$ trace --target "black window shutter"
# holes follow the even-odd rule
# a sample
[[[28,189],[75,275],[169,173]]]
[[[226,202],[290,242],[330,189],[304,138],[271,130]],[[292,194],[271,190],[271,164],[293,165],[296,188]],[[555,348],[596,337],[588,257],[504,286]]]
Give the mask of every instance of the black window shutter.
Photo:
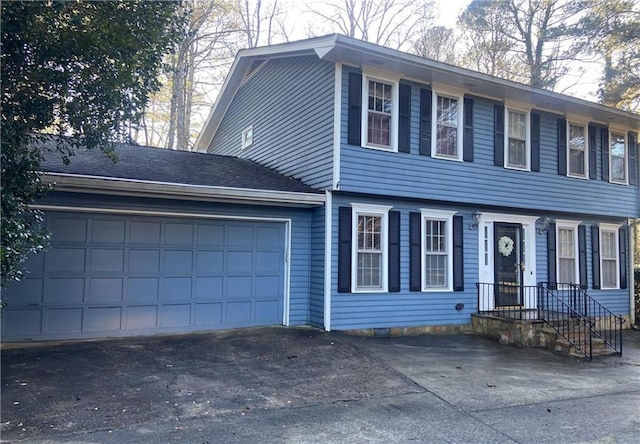
[[[419,154],[424,155],[431,155],[431,137],[432,105],[432,91],[428,89],[420,89],[420,131]]]
[[[558,174],[563,176],[567,175],[567,121],[563,118],[558,118],[557,121],[558,154]]]
[[[504,166],[504,145],[505,123],[504,115],[505,111],[504,105],[498,104],[494,105],[494,164],[498,166]]]
[[[601,129],[601,134],[602,156],[602,179],[608,182],[609,178],[609,140],[608,129],[605,127]]]
[[[627,228],[622,226],[619,230],[619,255],[620,277],[620,289],[628,289],[628,274],[627,272],[628,268],[627,263],[628,255],[628,251]]]
[[[628,135],[629,154],[628,158],[629,164],[628,168],[629,174],[629,185],[638,185],[638,141],[636,133],[630,131]]]
[[[547,249],[548,255],[547,259],[548,273],[548,285],[550,289],[555,290],[557,287],[556,252],[556,227],[555,223],[550,223],[548,228],[547,235]]]
[[[409,232],[410,250],[410,291],[421,291],[421,213],[411,212],[410,215],[410,228]]]
[[[537,112],[531,112],[531,171],[538,172],[540,171],[540,121],[541,115]]]
[[[464,291],[464,261],[463,254],[464,250],[463,239],[463,216],[459,215],[453,216],[453,291]]]
[[[468,162],[474,162],[474,133],[473,114],[474,100],[470,98],[464,98],[464,121],[463,144],[463,161]]]
[[[410,153],[410,125],[411,103],[411,86],[403,83],[399,84],[399,106],[398,149],[399,152]]]
[[[593,280],[592,289],[601,289],[600,270],[599,230],[599,226],[592,226],[591,231],[592,257],[592,268]]]
[[[352,249],[351,245],[352,241],[352,209],[349,207],[339,207],[338,246],[338,293],[351,293],[351,268]]]
[[[400,211],[389,211],[388,216],[388,249],[388,292],[400,292]]]
[[[588,289],[587,274],[587,256],[586,233],[586,227],[583,225],[578,225],[578,233],[579,275],[579,281],[581,289]]]
[[[598,153],[596,144],[597,128],[595,125],[588,125],[589,155],[589,179],[597,179],[597,153]]]
[[[349,76],[348,109],[348,144],[361,146],[362,98],[362,74],[350,71]]]

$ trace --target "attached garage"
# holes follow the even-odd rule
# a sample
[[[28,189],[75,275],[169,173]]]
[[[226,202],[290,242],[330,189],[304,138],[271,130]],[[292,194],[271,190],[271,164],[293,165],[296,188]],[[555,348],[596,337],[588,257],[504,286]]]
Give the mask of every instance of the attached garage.
[[[44,212],[51,239],[47,252],[32,257],[25,266],[28,271],[23,280],[8,287],[2,297],[8,302],[1,321],[3,341],[34,341],[64,339],[99,338],[299,323],[308,323],[310,251],[309,238],[310,209],[323,203],[323,195],[308,187],[249,161],[221,156],[164,150],[144,147],[121,147],[119,163],[113,164],[100,153],[84,153],[73,160],[70,166],[50,164],[44,180],[55,183],[56,190],[38,205]],[[96,171],[110,175],[94,176]],[[297,263],[291,266],[292,254]]]
[[[47,214],[48,226],[53,234],[51,246],[47,252],[33,258],[29,265],[30,275],[13,291],[4,319],[4,339],[33,340],[61,338],[115,336],[121,335],[282,324],[284,302],[286,228],[283,222],[149,217],[58,212]]]

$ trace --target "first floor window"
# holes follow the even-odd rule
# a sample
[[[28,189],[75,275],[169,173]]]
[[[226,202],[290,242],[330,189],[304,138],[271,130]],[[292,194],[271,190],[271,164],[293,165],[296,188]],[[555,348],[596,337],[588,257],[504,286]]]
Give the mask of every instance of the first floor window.
[[[610,173],[611,181],[615,182],[626,183],[627,178],[626,167],[626,142],[624,134],[611,133],[610,150]]]
[[[389,207],[385,207],[370,205],[363,205],[353,204],[354,231],[353,235],[354,257],[353,261],[355,290],[366,291],[387,291],[387,286],[387,254],[386,247],[387,243],[388,217]]]
[[[507,139],[506,166],[521,169],[529,168],[528,157],[529,159],[527,138],[528,130],[528,113],[519,111],[511,110],[507,109]]]
[[[558,274],[557,278],[558,282],[566,284],[577,283],[577,249],[577,227],[558,226],[557,231],[557,240]]]
[[[452,226],[452,220],[454,212],[435,210],[422,210],[422,283],[423,291],[438,290],[452,290],[452,275],[453,269],[452,246],[453,233]]]
[[[602,288],[618,288],[619,285],[618,280],[619,276],[618,269],[618,230],[603,228],[601,232],[600,246],[601,252]]]
[[[581,125],[569,124],[568,138],[569,154],[569,176],[586,177],[587,169],[586,132],[585,127]]]

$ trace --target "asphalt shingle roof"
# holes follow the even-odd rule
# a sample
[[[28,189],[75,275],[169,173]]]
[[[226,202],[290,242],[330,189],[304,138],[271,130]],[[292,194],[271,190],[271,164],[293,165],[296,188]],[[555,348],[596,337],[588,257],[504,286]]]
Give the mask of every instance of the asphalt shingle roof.
[[[119,159],[115,164],[100,149],[86,150],[78,150],[71,159],[70,165],[65,165],[56,153],[49,153],[46,160],[40,164],[43,172],[72,174],[191,185],[305,193],[319,193],[319,191],[297,180],[282,175],[266,167],[249,160],[233,157],[131,145],[118,144],[115,149]]]

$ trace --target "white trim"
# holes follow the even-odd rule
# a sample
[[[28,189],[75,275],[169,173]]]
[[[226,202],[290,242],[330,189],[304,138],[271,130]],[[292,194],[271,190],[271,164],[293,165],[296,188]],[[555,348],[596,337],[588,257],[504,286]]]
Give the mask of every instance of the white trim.
[[[325,205],[325,225],[324,254],[324,314],[323,318],[324,322],[324,327],[326,331],[331,331],[331,314],[332,292],[332,245],[333,223],[332,214],[333,216],[332,192],[328,190],[324,193],[326,194]]]
[[[523,274],[523,285],[528,286],[533,286],[537,285],[537,273],[536,234],[536,222],[539,217],[533,216],[526,216],[510,214],[494,213],[481,213],[479,217],[478,228],[478,269],[479,271],[478,282],[494,284],[494,233],[493,226],[494,222],[515,223],[523,224],[525,250],[524,255],[525,270]],[[535,298],[531,297],[523,301],[526,309],[532,309],[536,308],[536,303]],[[488,261],[485,263],[484,253],[485,255],[484,237],[485,227],[487,230],[487,245]],[[481,310],[492,310],[494,301],[492,300],[481,302],[489,302],[489,306],[482,306],[478,308]]]
[[[388,213],[392,207],[388,206],[356,203],[351,203],[352,213],[352,225],[351,229],[352,237],[352,262],[351,273],[352,293],[388,293]],[[358,288],[357,282],[358,234],[358,216],[366,216],[381,217],[380,247],[381,251],[381,284],[380,288]]]
[[[421,292],[453,292],[453,217],[457,211],[436,210],[426,209],[420,209],[421,215],[421,256],[420,260],[421,278]],[[426,235],[426,220],[442,221],[446,222],[446,241],[447,263],[447,282],[445,287],[425,287],[426,275],[426,270],[423,260],[426,256],[426,247],[425,243]]]
[[[343,71],[341,63],[337,62],[335,64],[334,87],[334,103],[333,136],[333,152],[332,190],[339,190],[340,186],[340,175],[341,137],[341,132],[342,126],[341,122],[342,112],[342,77]]]
[[[55,190],[64,191],[134,196],[138,196],[187,199],[188,200],[213,200],[248,203],[255,202],[284,204],[283,203],[314,206],[324,202],[324,194],[262,190],[174,183],[84,175],[57,173],[42,173],[42,182],[46,184],[53,184]]]
[[[599,229],[600,262],[601,290],[615,290],[620,289],[620,259],[619,236],[619,229],[623,226],[620,224],[611,224],[603,223],[598,225]],[[603,239],[603,235],[605,231],[614,233],[615,237],[614,246],[615,244],[615,259],[616,263],[615,272],[616,281],[615,286],[605,286],[604,279],[604,273],[603,262],[605,258],[603,252],[604,248]]]
[[[467,93],[469,89],[454,86],[437,82],[432,82],[431,84],[432,90],[442,93],[444,95],[454,97],[463,97],[465,93]]]
[[[583,123],[582,121],[568,120],[567,118],[566,125],[566,154],[567,176],[569,177],[589,180],[589,146],[588,142],[589,138],[588,133],[588,123]],[[570,145],[571,137],[571,126],[579,127],[583,128],[584,134],[584,175],[575,174],[571,172],[571,143]]]
[[[262,222],[276,222],[285,224],[285,257],[283,299],[283,325],[289,326],[290,322],[290,281],[292,220],[287,218],[253,217],[217,215],[202,213],[175,212],[165,211],[141,210],[89,207],[80,207],[56,205],[34,205],[30,207],[41,210],[105,214],[145,216],[174,217],[181,217],[199,219],[224,220],[234,220]]]
[[[434,158],[446,160],[461,161],[463,160],[463,147],[464,113],[464,94],[455,95],[441,90],[432,89],[432,118],[431,129],[432,133],[431,142],[431,156]],[[456,145],[456,156],[450,156],[437,153],[438,135],[437,127],[438,125],[438,97],[457,100]]]
[[[522,171],[531,171],[531,114],[530,109],[511,106],[505,106],[505,113],[504,120],[505,124],[504,133],[504,168]],[[509,112],[513,112],[521,114],[525,114],[526,118],[525,141],[525,151],[526,161],[524,166],[509,165],[509,141],[510,137],[509,130]]]
[[[389,76],[386,74],[380,75],[376,75],[377,71],[367,70],[363,70],[362,77],[361,106],[361,146],[366,148],[380,150],[388,152],[398,152],[398,147],[399,106],[399,76]],[[368,85],[370,81],[387,84],[391,84],[391,105],[389,146],[369,144],[368,139],[368,115],[369,111],[368,106]]]

